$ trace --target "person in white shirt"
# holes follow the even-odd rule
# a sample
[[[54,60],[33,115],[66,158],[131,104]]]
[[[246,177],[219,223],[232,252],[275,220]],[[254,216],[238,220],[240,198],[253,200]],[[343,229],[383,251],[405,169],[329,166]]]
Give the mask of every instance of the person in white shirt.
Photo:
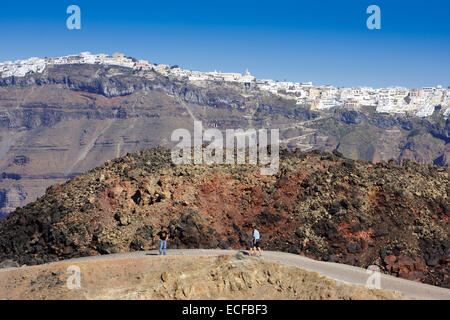
[[[249,255],[252,255],[254,250],[256,254],[257,250],[259,251],[259,255],[261,258],[262,254],[261,245],[260,234],[255,224],[252,224],[253,229],[252,236],[251,248],[250,249]]]

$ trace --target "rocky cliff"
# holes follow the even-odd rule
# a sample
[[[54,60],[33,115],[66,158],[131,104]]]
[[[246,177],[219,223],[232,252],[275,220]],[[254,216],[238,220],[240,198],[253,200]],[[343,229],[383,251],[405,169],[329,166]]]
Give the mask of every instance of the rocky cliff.
[[[191,129],[193,119],[201,120],[205,128],[215,127],[222,130],[236,128],[279,128],[282,143],[292,149],[331,151],[337,149],[348,158],[374,161],[411,159],[419,163],[449,165],[449,142],[450,122],[441,116],[442,110],[430,118],[422,119],[406,115],[386,115],[374,113],[374,108],[364,108],[356,110],[338,109],[325,111],[311,110],[303,106],[296,106],[295,101],[242,85],[222,82],[211,82],[206,85],[164,76],[156,72],[143,72],[123,67],[81,64],[77,65],[57,65],[47,67],[42,74],[29,74],[24,77],[0,78],[0,218],[16,208],[34,200],[44,193],[46,187],[56,183],[61,183],[76,175],[127,153],[142,150],[160,145],[170,145],[170,135],[173,130],[179,128]]]
[[[449,268],[449,169],[445,167],[422,165],[406,160],[400,165],[394,161],[376,163],[345,159],[336,154],[313,152],[307,153],[282,151],[279,172],[272,176],[262,176],[258,166],[248,165],[172,165],[169,149],[158,148],[130,154],[110,161],[63,184],[50,187],[45,194],[36,201],[16,210],[0,223],[0,260],[12,259],[22,264],[37,264],[75,257],[155,248],[158,244],[157,233],[161,225],[167,226],[171,234],[170,245],[174,248],[243,248],[249,245],[250,223],[258,223],[262,237],[263,248],[301,254],[317,259],[365,267],[374,264],[379,265],[384,272],[404,278],[446,287],[450,287]]]

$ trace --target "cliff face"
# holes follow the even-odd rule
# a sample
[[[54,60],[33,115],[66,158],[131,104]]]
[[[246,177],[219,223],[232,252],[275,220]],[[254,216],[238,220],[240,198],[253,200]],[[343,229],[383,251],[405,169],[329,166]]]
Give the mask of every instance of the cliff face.
[[[173,130],[180,128],[192,129],[192,118],[202,121],[205,128],[216,127],[220,129],[241,128],[279,128],[282,144],[304,150],[332,151],[336,148],[347,157],[374,161],[411,159],[420,163],[448,165],[450,122],[439,115],[424,120],[412,117],[374,114],[373,109],[316,111],[296,105],[294,100],[288,100],[256,89],[228,83],[209,83],[208,86],[162,76],[158,73],[134,71],[124,67],[93,65],[60,65],[48,67],[42,74],[32,74],[18,78],[0,78],[0,218],[16,208],[32,201],[44,193],[46,187],[56,183],[61,183],[75,175],[95,167],[107,160],[122,156],[127,153],[161,145],[170,145],[170,136]]]
[[[449,287],[449,211],[448,194],[449,168],[420,165],[406,160],[401,166],[394,162],[374,164],[366,161],[353,161],[326,153],[281,152],[280,170],[274,176],[260,176],[260,168],[251,165],[221,166],[192,165],[174,166],[170,159],[170,150],[159,148],[132,154],[107,162],[102,166],[74,178],[65,184],[49,188],[44,196],[12,213],[0,223],[0,260],[13,259],[22,264],[35,264],[75,257],[155,248],[158,244],[157,233],[161,225],[168,226],[172,238],[169,244],[174,248],[242,248],[249,245],[251,223],[256,222],[262,235],[263,248],[307,255],[313,258],[365,267],[376,263],[385,272],[408,279]]]

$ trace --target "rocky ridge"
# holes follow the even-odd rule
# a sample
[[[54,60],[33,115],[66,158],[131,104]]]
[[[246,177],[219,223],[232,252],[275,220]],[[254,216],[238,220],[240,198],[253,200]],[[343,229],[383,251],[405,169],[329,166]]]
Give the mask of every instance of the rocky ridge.
[[[280,169],[274,176],[262,176],[258,166],[250,165],[173,165],[170,159],[170,149],[158,148],[126,155],[76,177],[66,183],[48,188],[46,194],[35,202],[18,209],[0,222],[0,260],[11,259],[21,264],[38,264],[70,258],[155,248],[158,244],[157,233],[161,225],[167,225],[171,234],[170,247],[175,248],[243,248],[248,247],[251,223],[257,223],[262,233],[263,248],[300,254],[320,260],[337,262],[363,267],[376,264],[385,272],[403,278],[446,287],[450,287],[449,268],[449,168],[423,165],[404,160],[400,165],[393,161],[376,163],[346,159],[337,154],[283,150],[280,155]]]
[[[178,300],[205,299],[209,300],[226,299],[232,300],[261,299],[310,299],[328,300],[343,299],[347,300],[368,299],[406,299],[398,293],[345,284],[302,269],[243,256],[219,255],[221,256],[173,257],[149,257],[103,261],[75,262],[62,262],[54,264],[5,270],[0,273],[0,297],[4,299],[150,299],[174,299]],[[80,268],[81,280],[79,289],[70,290],[66,285],[68,278],[67,268],[74,265]]]
[[[449,139],[450,119],[441,116],[444,110],[437,110],[432,117],[420,118],[408,115],[375,113],[373,108],[336,108],[328,110],[313,110],[307,106],[297,105],[295,99],[273,94],[251,85],[211,81],[206,85],[162,74],[149,70],[145,72],[124,67],[88,64],[48,65],[42,73],[33,73],[20,77],[0,78],[0,219],[16,208],[33,201],[44,193],[46,187],[56,183],[61,183],[82,172],[92,169],[107,160],[160,145],[171,146],[170,136],[173,130],[180,128],[191,129],[193,119],[201,120],[205,128],[231,129],[264,128],[279,128],[281,143],[292,149],[330,151],[337,149],[348,158],[368,160],[376,162],[394,159],[398,162],[408,159],[424,164],[434,164],[448,166],[450,157]]]

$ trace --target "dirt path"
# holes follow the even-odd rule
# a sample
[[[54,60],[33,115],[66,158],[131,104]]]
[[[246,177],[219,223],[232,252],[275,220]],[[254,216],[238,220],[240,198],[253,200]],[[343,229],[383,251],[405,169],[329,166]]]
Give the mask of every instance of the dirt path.
[[[271,262],[276,262],[287,265],[293,266],[310,271],[314,271],[320,274],[345,283],[362,285],[366,285],[367,280],[373,273],[365,269],[347,265],[313,260],[302,256],[287,253],[266,251],[263,255],[261,259]],[[447,289],[420,283],[402,279],[380,273],[380,288],[384,290],[397,291],[408,297],[418,299],[441,299],[450,300],[450,289]],[[87,257],[65,260],[63,262],[73,262],[98,261],[116,260],[126,258],[142,258],[144,255],[150,259],[158,257],[158,252],[155,250],[151,251],[146,251],[123,253],[99,256]],[[169,249],[167,252],[168,256],[203,256],[208,255],[235,254],[239,251],[233,250],[190,249]],[[241,252],[247,254],[246,250]],[[2,269],[1,272],[9,269]]]

